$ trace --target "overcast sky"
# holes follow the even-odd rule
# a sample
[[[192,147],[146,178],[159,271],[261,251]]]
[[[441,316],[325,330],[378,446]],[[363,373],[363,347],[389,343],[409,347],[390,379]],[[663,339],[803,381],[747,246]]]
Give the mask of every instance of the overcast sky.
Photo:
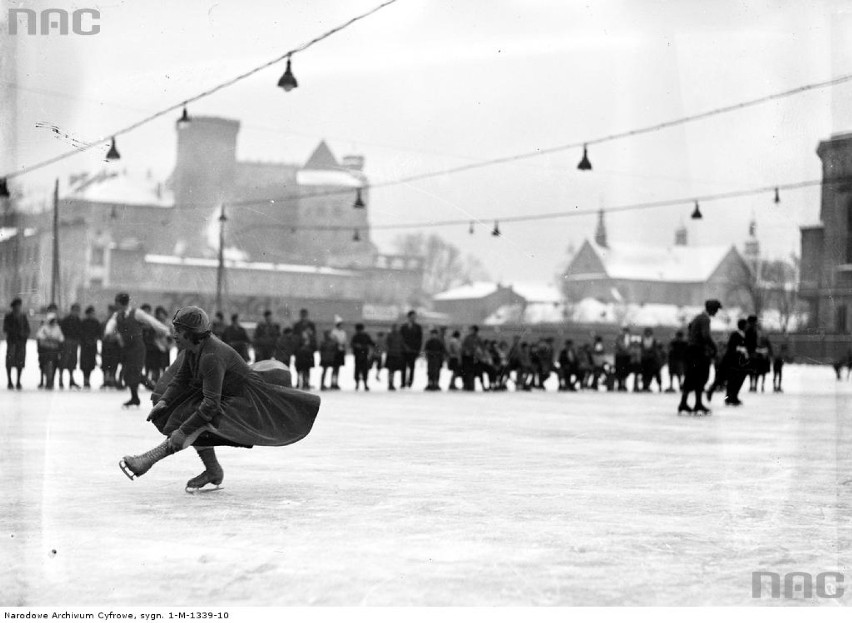
[[[190,114],[223,116],[241,120],[238,158],[303,163],[321,138],[327,141],[335,155],[364,154],[369,180],[377,182],[601,137],[851,73],[852,23],[850,2],[594,0],[399,0],[386,8],[292,58],[299,88],[286,94],[275,86],[284,66],[279,65],[190,106]],[[700,195],[819,178],[821,171],[815,147],[832,134],[852,131],[852,82],[638,137],[591,146],[592,172],[577,171],[580,149],[372,191],[369,209],[373,225],[459,218],[483,220],[472,237],[463,225],[433,230],[482,260],[495,278],[504,281],[551,281],[567,258],[567,249],[593,235],[596,216],[502,225],[502,238],[488,236],[494,217],[604,207]],[[101,11],[101,32],[95,36],[9,36],[4,28],[2,171],[31,164],[69,149],[37,123],[57,124],[78,140],[91,141],[278,56],[377,4],[380,0],[316,0],[239,2],[235,0],[74,2]],[[691,244],[743,244],[753,216],[765,254],[777,258],[799,251],[799,226],[818,220],[819,192],[814,189],[782,192],[781,205],[772,204],[772,195],[703,204],[704,221],[690,222],[691,205],[608,215],[609,242],[670,245],[679,224],[687,224]],[[175,151],[174,117],[168,116],[118,139],[124,168],[165,178],[173,167]],[[102,168],[104,147],[16,179],[13,184],[36,188],[68,173]],[[9,6],[49,8],[66,2],[0,2],[2,21]],[[398,232],[375,232],[374,240],[388,252]]]

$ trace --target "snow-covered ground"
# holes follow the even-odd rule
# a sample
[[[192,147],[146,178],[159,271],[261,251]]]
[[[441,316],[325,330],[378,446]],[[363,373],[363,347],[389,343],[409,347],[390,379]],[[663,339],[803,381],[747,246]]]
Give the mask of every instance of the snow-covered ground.
[[[141,410],[123,411],[124,391],[36,391],[35,359],[31,357],[22,392],[0,390],[0,606],[475,605],[740,605],[803,602],[752,598],[752,571],[842,572],[849,579],[842,599],[814,599],[820,604],[848,603],[852,588],[850,561],[850,458],[852,383],[835,380],[831,368],[788,366],[784,394],[743,394],[743,408],[717,407],[709,418],[677,417],[672,394],[524,393],[425,393],[420,389],[388,393],[376,382],[369,394],[353,392],[350,368],[343,371],[344,391],[323,394],[323,405],[311,436],[289,448],[220,449],[225,478],[222,492],[192,496],[183,492],[184,482],[202,470],[192,450],[169,457],[133,483],[116,466],[122,455],[144,451],[162,441]],[[418,387],[425,383],[425,368],[420,367]]]

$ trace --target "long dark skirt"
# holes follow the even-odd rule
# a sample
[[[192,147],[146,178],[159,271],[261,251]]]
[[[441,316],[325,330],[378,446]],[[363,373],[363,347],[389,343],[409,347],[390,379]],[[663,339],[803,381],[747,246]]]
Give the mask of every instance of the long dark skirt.
[[[241,394],[222,397],[220,411],[208,427],[194,442],[194,446],[208,446],[225,445],[241,447],[264,446],[281,446],[294,443],[305,437],[311,430],[319,408],[320,400],[318,396],[292,388],[290,372],[282,363],[275,360],[265,360],[251,365],[252,372],[244,381]],[[187,388],[186,392],[176,398],[170,407],[159,414],[152,422],[162,434],[169,435],[194,414],[203,399],[201,386]],[[182,352],[161,377],[152,393],[152,401],[156,403],[183,362]]]

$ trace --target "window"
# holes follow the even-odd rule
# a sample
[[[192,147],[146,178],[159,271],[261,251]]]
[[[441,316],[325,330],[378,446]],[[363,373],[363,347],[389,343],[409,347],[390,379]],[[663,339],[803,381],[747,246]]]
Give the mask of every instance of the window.
[[[836,308],[836,328],[837,332],[842,333],[847,333],[847,305],[838,305]]]
[[[105,255],[104,248],[100,246],[93,246],[91,252],[91,260],[90,264],[93,266],[105,266]]]

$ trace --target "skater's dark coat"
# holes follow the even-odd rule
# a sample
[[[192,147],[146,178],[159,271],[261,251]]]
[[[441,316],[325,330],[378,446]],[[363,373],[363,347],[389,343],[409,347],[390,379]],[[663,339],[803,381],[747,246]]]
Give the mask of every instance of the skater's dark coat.
[[[249,366],[235,350],[214,336],[204,339],[199,352],[182,351],[155,388],[152,399],[165,401],[169,406],[155,418],[154,425],[167,436],[196,413],[207,422],[205,430],[193,444],[200,446],[219,445],[254,446],[280,446],[293,443],[305,437],[311,429],[319,408],[320,400],[317,396],[291,388],[289,375],[282,363],[266,361]]]
[[[102,325],[96,318],[90,317],[82,319],[81,327],[80,367],[85,372],[91,372],[96,366],[96,360],[98,349],[98,342],[102,335]]]

